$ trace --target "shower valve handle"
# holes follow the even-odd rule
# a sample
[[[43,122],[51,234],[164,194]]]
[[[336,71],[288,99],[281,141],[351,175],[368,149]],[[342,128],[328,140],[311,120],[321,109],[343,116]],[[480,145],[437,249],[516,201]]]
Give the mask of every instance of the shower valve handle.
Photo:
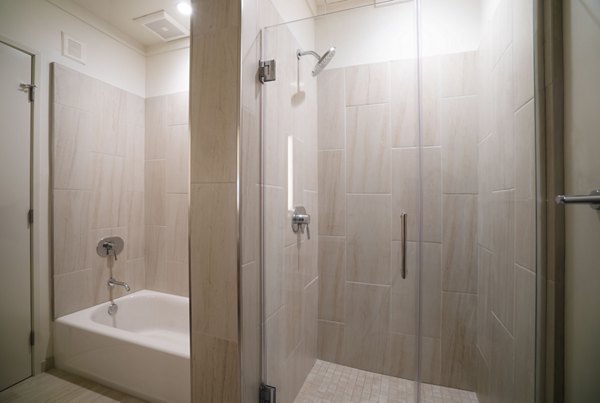
[[[310,234],[309,225],[311,220],[311,216],[307,213],[305,207],[301,206],[297,206],[292,214],[292,221],[291,223],[292,231],[297,234],[298,232],[303,233],[306,226],[307,235],[307,239],[310,240]]]

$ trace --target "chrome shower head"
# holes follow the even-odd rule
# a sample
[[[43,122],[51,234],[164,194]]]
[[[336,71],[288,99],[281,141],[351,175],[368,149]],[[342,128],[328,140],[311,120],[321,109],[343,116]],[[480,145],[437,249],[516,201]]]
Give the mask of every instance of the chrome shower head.
[[[303,56],[308,55],[312,55],[318,60],[312,72],[312,76],[315,77],[328,65],[335,55],[336,51],[336,47],[331,47],[321,56],[314,51],[310,50],[306,51],[298,50],[297,53],[297,57],[298,59]]]

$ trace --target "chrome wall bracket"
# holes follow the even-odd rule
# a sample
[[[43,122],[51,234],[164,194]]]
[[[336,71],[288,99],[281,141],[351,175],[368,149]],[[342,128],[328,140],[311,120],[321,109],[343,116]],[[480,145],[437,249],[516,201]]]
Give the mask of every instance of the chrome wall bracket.
[[[592,191],[589,195],[558,195],[555,200],[557,204],[589,204],[592,209],[596,210],[600,210],[600,188]]]

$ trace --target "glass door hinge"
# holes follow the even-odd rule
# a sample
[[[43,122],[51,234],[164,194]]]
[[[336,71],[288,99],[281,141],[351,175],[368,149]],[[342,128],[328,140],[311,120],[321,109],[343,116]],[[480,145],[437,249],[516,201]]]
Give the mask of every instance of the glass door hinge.
[[[276,388],[272,386],[264,384],[263,383],[260,387],[260,403],[276,403]]]
[[[258,72],[260,83],[264,83],[276,80],[276,62],[273,58],[272,60],[262,61],[259,62],[259,72]]]

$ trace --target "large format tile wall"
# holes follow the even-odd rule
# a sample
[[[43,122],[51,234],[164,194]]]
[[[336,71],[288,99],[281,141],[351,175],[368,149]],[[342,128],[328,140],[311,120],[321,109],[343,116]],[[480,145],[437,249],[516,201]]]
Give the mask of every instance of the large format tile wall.
[[[277,387],[278,401],[292,402],[301,388],[317,357],[317,309],[318,287],[317,257],[319,216],[317,186],[317,80],[311,76],[314,60],[305,58],[297,62],[296,50],[304,47],[288,27],[283,25],[263,31],[266,59],[277,59],[277,81],[265,84],[263,88],[266,110],[263,143],[263,181],[265,306],[266,382]],[[307,240],[307,234],[294,234],[291,229],[291,214],[287,206],[305,206],[311,217],[311,239]],[[288,164],[291,157],[293,168],[293,182],[288,181]]]
[[[54,63],[52,78],[53,90],[52,101],[52,172],[54,316],[57,317],[107,301],[111,296],[116,298],[125,292],[120,286],[110,290],[105,283],[111,275],[130,284],[133,290],[143,289],[145,283],[144,238],[144,99],[97,80]],[[101,258],[96,254],[96,246],[101,237],[117,235],[125,239],[125,248],[117,260]]]
[[[146,99],[145,164],[144,168],[145,198],[145,254],[146,288],[187,297],[189,288],[188,273],[188,221],[189,187],[189,157],[190,153],[189,142],[188,91]]]
[[[240,224],[238,210],[238,151],[238,139],[240,120],[240,74],[241,2],[232,0],[193,0],[190,70],[190,225],[189,229],[190,249],[190,281],[192,401],[223,402],[239,402],[241,398],[241,368],[239,315],[240,273],[238,264],[240,259],[238,244]]]
[[[319,75],[319,167],[319,358],[362,369],[415,380],[417,353],[417,283],[419,164],[417,69],[416,60],[402,60],[328,70]],[[475,390],[475,362],[477,289],[476,244],[477,216],[477,138],[476,51],[423,59],[422,212],[423,216],[422,277],[422,381],[469,390]],[[403,280],[400,274],[402,237],[400,213],[407,212],[407,277]]]
[[[481,109],[479,129],[479,194],[477,206],[479,213],[478,248],[478,274],[477,353],[478,395],[481,402],[500,402],[509,401],[530,402],[534,401],[535,303],[536,264],[535,229],[535,139],[533,45],[533,6],[531,0],[500,0],[489,22],[485,20],[480,51],[480,78]]]

